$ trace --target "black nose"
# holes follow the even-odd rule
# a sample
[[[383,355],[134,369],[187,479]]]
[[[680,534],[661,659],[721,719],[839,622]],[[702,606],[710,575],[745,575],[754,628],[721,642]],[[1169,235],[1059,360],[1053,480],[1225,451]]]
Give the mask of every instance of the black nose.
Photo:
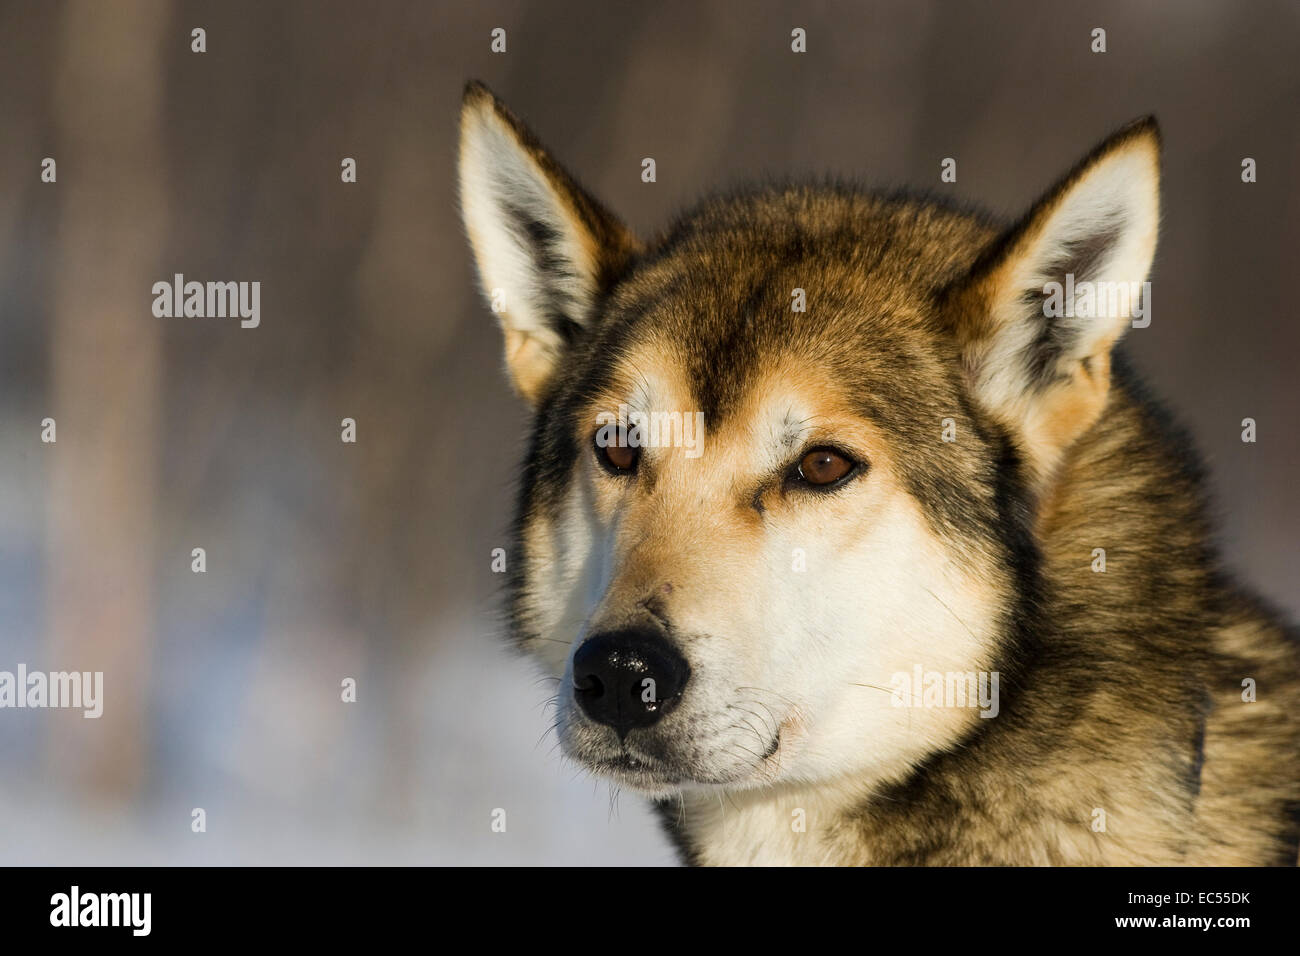
[[[629,730],[652,725],[677,703],[691,673],[688,664],[660,632],[646,627],[597,633],[583,643],[576,652],[573,664],[574,696],[590,719],[614,728],[622,738]]]

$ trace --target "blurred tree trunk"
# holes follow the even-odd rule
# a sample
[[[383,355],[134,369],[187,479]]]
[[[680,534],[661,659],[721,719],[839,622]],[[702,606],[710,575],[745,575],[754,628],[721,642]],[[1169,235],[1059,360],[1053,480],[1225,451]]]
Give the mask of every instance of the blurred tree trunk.
[[[48,661],[33,668],[104,672],[102,718],[87,721],[78,710],[58,713],[51,722],[50,769],[84,791],[127,798],[141,786],[146,772],[148,683],[154,624],[154,505],[160,382],[160,321],[151,314],[151,284],[165,277],[162,254],[167,236],[163,111],[165,44],[189,45],[187,33],[171,29],[169,7],[161,3],[110,4],[84,0],[67,4],[61,22],[55,103],[60,223],[53,295],[51,399],[58,441],[51,447],[47,559]],[[188,550],[179,550],[171,559],[188,562]]]

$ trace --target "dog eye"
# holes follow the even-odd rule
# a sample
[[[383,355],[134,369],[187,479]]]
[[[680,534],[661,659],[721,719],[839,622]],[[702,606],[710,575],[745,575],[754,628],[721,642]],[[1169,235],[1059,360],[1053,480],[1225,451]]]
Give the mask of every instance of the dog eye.
[[[832,448],[816,448],[806,453],[798,464],[798,475],[806,484],[822,487],[832,485],[841,481],[855,469],[857,464]]]
[[[640,456],[640,447],[629,447],[627,429],[617,428],[614,442],[608,441],[607,436],[598,432],[594,441],[595,453],[598,460],[606,470],[614,474],[626,475],[634,472]]]

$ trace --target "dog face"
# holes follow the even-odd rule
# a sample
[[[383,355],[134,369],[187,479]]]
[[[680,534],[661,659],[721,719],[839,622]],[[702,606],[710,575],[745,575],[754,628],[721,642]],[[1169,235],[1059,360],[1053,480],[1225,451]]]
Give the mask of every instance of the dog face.
[[[1142,284],[1154,253],[1159,140],[1151,122],[1131,126],[1100,146],[1009,231],[932,204],[846,190],[793,187],[748,193],[704,204],[654,242],[641,243],[577,184],[489,92],[472,84],[462,107],[461,203],[483,286],[503,326],[509,375],[536,412],[517,521],[510,601],[516,640],[560,678],[556,725],[565,753],[590,770],[659,797],[698,787],[749,788],[834,779],[896,779],[928,754],[955,744],[981,718],[974,708],[899,706],[898,674],[983,673],[1014,668],[1017,623],[1026,603],[1035,503],[1050,494],[1056,466],[1106,406],[1110,350],[1144,299],[1082,298],[1089,284]],[[1051,285],[1070,277],[1066,310]]]

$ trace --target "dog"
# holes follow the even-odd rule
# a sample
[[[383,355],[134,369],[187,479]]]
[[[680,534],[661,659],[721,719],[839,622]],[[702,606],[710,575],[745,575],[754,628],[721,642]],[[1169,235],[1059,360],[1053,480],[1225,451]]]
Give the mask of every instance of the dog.
[[[576,181],[487,87],[471,82],[463,95],[458,173],[462,214],[483,290],[503,330],[507,375],[534,415],[513,530],[507,601],[511,641],[558,680],[555,729],[566,757],[593,774],[652,799],[684,862],[705,865],[1294,865],[1300,840],[1300,655],[1294,630],[1226,575],[1213,548],[1201,473],[1188,441],[1138,383],[1115,346],[1127,329],[1150,322],[1149,274],[1157,241],[1161,139],[1154,118],[1135,121],[1104,140],[1012,225],[916,195],[796,183],[737,190],[702,202],[651,241],[638,238]]]

